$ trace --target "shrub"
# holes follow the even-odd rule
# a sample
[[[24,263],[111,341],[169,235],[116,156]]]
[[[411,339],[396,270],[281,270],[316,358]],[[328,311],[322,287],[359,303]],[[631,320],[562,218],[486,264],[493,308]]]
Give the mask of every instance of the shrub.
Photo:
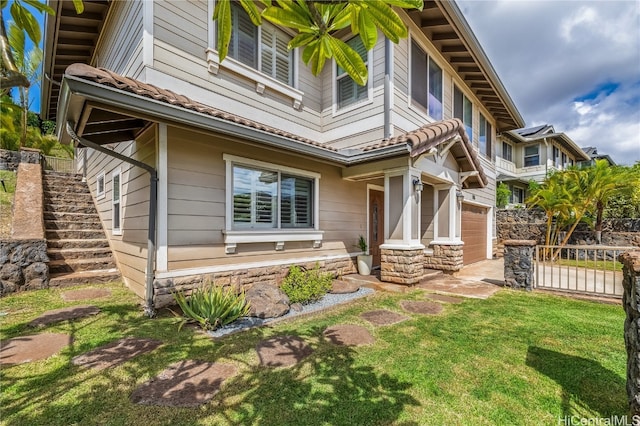
[[[184,319],[180,325],[180,329],[187,322],[197,322],[204,330],[213,330],[230,323],[243,316],[249,315],[249,303],[246,301],[244,293],[237,294],[230,287],[226,289],[210,283],[202,286],[193,291],[188,298],[181,292],[174,293],[174,297],[177,303],[183,311]]]
[[[333,277],[332,273],[322,273],[318,264],[314,269],[309,271],[303,271],[300,267],[296,266],[290,267],[288,275],[283,281],[280,289],[288,296],[291,303],[301,303],[306,304],[318,300],[331,289]]]
[[[509,203],[509,199],[511,195],[509,188],[505,183],[501,182],[496,189],[496,206],[499,208],[503,208]]]

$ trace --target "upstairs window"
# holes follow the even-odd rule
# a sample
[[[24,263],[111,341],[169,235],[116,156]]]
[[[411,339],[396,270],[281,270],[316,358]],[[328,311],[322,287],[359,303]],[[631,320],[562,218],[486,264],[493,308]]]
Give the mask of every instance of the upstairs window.
[[[363,100],[368,99],[368,84],[361,86],[356,83],[346,72],[346,71],[336,64],[337,100],[337,108],[339,109],[356,103]],[[358,53],[368,68],[369,68],[368,53],[364,46],[360,37],[356,36],[345,43],[348,45]],[[369,78],[371,78],[371,70],[369,70]]]
[[[554,145],[552,148],[552,152],[553,164],[557,167],[561,166],[560,165],[560,157],[559,152],[560,154],[559,148]]]
[[[512,153],[513,147],[509,144],[503,141],[502,146],[502,158],[508,161],[513,162],[513,155]]]
[[[429,116],[438,120],[442,119],[443,79],[443,73],[441,68],[419,47],[417,43],[412,42],[411,51],[411,101],[427,110]]]
[[[472,115],[473,107],[471,102],[462,92],[457,86],[454,86],[454,117],[459,119],[463,121],[465,128],[467,134],[470,141],[474,140],[473,139]]]
[[[561,154],[561,162],[564,168],[568,167],[569,166],[567,156],[567,154],[563,152]]]
[[[481,113],[480,115],[479,140],[479,149],[480,153],[484,155],[488,158],[491,158],[492,154],[492,129],[491,125]]]
[[[293,52],[289,51],[287,46],[291,38],[288,34],[265,21],[260,27],[256,27],[242,7],[232,2],[232,32],[229,45],[228,56],[269,76],[285,84],[293,85]]]
[[[105,196],[105,172],[103,171],[97,175],[96,182],[96,199],[99,200],[104,198]]]
[[[537,166],[540,164],[539,153],[539,145],[534,145],[525,147],[524,152],[524,167]]]

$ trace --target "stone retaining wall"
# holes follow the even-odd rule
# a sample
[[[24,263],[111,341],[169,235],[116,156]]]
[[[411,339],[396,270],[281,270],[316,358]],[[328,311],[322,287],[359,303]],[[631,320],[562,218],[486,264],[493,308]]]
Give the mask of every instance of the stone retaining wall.
[[[405,250],[395,249],[381,249],[381,281],[402,284],[414,284],[419,282],[422,278],[424,274],[424,251],[421,247],[420,249]]]
[[[640,250],[625,253],[620,256],[620,260],[623,264],[623,286],[624,290],[623,299],[623,306],[626,313],[626,317],[624,325],[624,335],[627,354],[627,391],[630,413],[633,417],[640,415]]]
[[[207,274],[168,278],[154,279],[154,304],[156,308],[174,304],[173,292],[190,290],[198,287],[204,283],[211,282],[221,285],[238,287],[246,291],[258,282],[278,287],[292,265],[282,265],[238,270],[226,271]],[[355,258],[343,258],[341,259],[332,259],[315,262],[299,263],[293,263],[310,271],[318,265],[321,271],[331,273],[336,276],[357,273]]]
[[[48,288],[49,280],[47,248],[46,241],[42,239],[36,240],[0,240],[0,293],[2,295],[16,291],[22,290]]]
[[[40,150],[28,148],[23,148],[19,151],[12,151],[0,149],[0,170],[4,170],[17,171],[19,163],[25,163],[38,164],[41,160]]]
[[[463,266],[463,244],[458,243],[456,244],[433,244],[429,246],[433,251],[432,255],[426,256],[424,258],[424,267],[430,269],[440,270],[448,272],[455,272],[461,270]]]

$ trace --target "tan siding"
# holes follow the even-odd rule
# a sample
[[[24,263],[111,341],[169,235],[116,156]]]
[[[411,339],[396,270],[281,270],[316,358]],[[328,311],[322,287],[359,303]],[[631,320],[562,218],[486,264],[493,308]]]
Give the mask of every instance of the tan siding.
[[[95,56],[97,66],[107,68],[117,73],[132,76],[138,76],[142,60],[142,42],[143,30],[142,1],[120,1],[113,4],[113,9],[110,14]]]
[[[203,1],[179,1],[175,2],[165,1],[154,2],[154,37],[167,43],[185,52],[198,57],[204,57],[204,52],[207,47],[207,19],[211,18],[208,14],[207,7],[207,3]]]

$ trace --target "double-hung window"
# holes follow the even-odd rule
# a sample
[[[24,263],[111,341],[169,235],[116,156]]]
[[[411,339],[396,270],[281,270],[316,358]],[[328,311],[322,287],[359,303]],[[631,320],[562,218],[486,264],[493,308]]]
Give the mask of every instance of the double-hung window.
[[[513,162],[513,157],[512,153],[513,147],[509,144],[503,141],[502,146],[502,158],[508,161]]]
[[[539,153],[539,145],[533,145],[525,147],[524,152],[524,167],[537,166],[540,164]]]
[[[471,102],[462,92],[457,86],[454,86],[454,117],[460,119],[464,124],[466,132],[470,141],[474,140],[473,139],[473,135],[472,118],[473,107]]]
[[[421,48],[414,40],[411,44],[411,102],[422,107],[427,111],[429,116],[438,120],[442,119],[443,79],[443,71]]]
[[[118,169],[113,172],[112,177],[112,231],[113,235],[122,235],[121,221],[122,221],[121,215],[122,211],[121,206],[121,173],[119,169]]]
[[[368,83],[363,86],[358,85],[346,72],[346,71],[336,64],[336,86],[337,108],[340,109],[367,99],[369,95]],[[364,62],[366,67],[369,68],[368,53],[362,42],[360,36],[356,36],[345,42],[360,56]],[[371,74],[369,71],[369,78],[371,78]]]
[[[314,228],[315,181],[313,177],[302,176],[253,166],[234,163],[232,169],[232,189],[233,193],[232,222],[233,229],[263,229]]]
[[[491,125],[481,113],[480,115],[479,126],[479,149],[480,153],[484,155],[488,158],[491,158],[492,152],[492,129]]]
[[[228,52],[228,56],[269,76],[285,84],[293,85],[293,52],[289,51],[287,47],[291,37],[283,31],[266,22],[259,27],[256,27],[242,7],[232,2],[231,6],[232,18],[232,29]]]
[[[105,196],[105,172],[103,171],[97,175],[96,180],[96,199],[99,200],[104,198]]]

